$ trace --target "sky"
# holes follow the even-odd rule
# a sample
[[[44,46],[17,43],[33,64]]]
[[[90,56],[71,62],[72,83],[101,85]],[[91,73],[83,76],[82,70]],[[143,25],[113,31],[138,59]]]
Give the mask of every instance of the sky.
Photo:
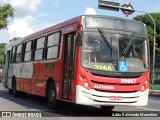
[[[100,0],[0,0],[0,4],[9,3],[12,5],[15,10],[14,12],[15,14],[14,18],[9,18],[8,21],[9,21],[7,29],[1,29],[0,32],[0,43],[8,43],[10,39],[14,38],[15,37],[24,37],[28,35],[48,27],[59,23],[75,17],[81,15],[89,14],[96,15],[103,15],[121,17],[125,18],[125,15],[120,11],[118,12],[100,9],[98,9],[98,1]],[[126,2],[130,2],[134,9],[141,10],[149,13],[158,12],[160,13],[160,0],[106,0],[109,1],[121,3],[119,4],[122,5]],[[144,13],[140,12],[135,12],[127,18],[131,19],[137,15],[141,15]]]

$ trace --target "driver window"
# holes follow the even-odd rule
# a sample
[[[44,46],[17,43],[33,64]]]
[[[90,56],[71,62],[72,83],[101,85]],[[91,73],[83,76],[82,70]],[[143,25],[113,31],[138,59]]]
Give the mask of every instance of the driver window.
[[[98,49],[97,46],[98,45],[96,41],[90,37],[87,38],[89,39],[87,39],[83,42],[82,51],[83,52],[82,61],[97,62],[97,54],[96,53]]]

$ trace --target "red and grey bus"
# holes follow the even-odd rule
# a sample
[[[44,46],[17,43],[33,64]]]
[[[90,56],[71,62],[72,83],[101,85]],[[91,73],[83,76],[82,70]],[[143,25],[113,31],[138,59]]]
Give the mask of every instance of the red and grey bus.
[[[148,33],[146,27],[146,25],[140,22],[128,19],[114,17],[94,15],[84,15],[69,20],[50,27],[13,42],[10,42],[5,48],[5,58],[3,64],[3,78],[2,82],[5,87],[9,89],[9,92],[15,96],[28,93],[45,97],[48,99],[48,105],[53,108],[57,107],[59,101],[66,101],[77,104],[97,106],[98,105],[105,110],[112,110],[116,105],[137,106],[146,106],[148,101],[149,86],[150,78],[149,44]]]

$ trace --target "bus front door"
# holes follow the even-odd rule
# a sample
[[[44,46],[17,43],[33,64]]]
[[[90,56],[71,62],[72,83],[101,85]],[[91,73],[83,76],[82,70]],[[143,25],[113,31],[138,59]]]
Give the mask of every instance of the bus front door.
[[[64,55],[64,64],[63,79],[62,95],[63,100],[64,99],[66,99],[71,100],[72,96],[71,98],[72,94],[73,79],[74,67],[74,61],[75,45],[75,34],[73,33],[74,34],[70,34],[65,36]]]

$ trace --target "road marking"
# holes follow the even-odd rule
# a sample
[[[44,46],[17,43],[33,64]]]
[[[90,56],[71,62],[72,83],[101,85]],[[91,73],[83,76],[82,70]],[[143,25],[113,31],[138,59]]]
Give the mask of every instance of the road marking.
[[[154,111],[160,111],[160,110],[153,109],[141,107],[136,107],[138,108],[147,110]]]

